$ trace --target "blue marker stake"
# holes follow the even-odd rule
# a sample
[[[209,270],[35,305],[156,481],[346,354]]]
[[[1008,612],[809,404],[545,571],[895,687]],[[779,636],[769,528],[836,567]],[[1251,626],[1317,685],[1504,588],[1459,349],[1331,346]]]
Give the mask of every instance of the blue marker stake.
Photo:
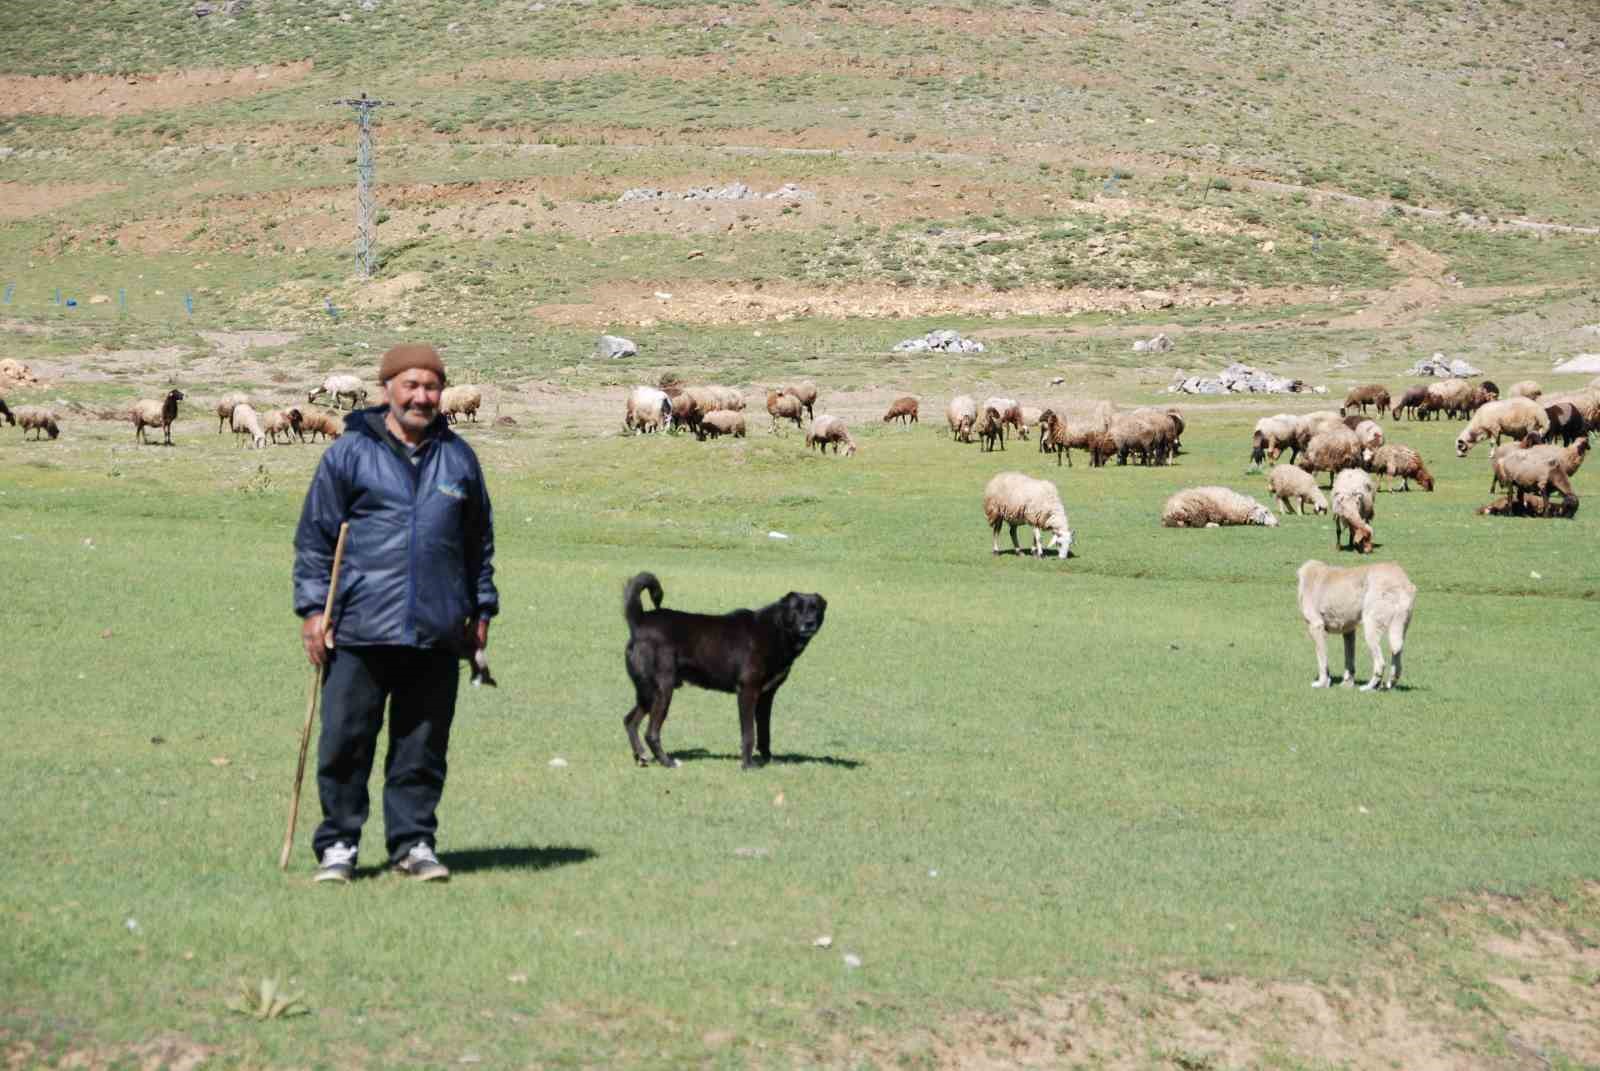
[[[15,283],[6,285],[4,292],[4,304],[12,304],[15,288]]]
[[[185,295],[184,302],[187,314],[192,318],[193,308],[193,301],[192,294],[186,294]]]
[[[60,305],[61,303],[61,293],[58,286],[54,291],[53,304]]]
[[[126,310],[126,293],[125,288],[119,288],[118,293],[118,300],[120,308],[125,312]]]
[[[1314,253],[1320,250],[1320,234],[1313,234],[1313,251]]]
[[[339,318],[339,314],[337,309],[332,303],[330,298],[325,298],[325,309],[329,316],[336,322]]]

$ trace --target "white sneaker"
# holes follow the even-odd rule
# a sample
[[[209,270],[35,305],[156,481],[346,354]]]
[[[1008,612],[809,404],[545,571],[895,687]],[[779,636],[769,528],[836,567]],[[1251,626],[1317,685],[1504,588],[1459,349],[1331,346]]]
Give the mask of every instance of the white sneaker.
[[[341,841],[333,844],[324,851],[318,868],[314,876],[314,882],[327,882],[348,883],[352,880],[356,866],[358,849]]]
[[[437,858],[431,846],[424,842],[419,842],[411,847],[405,856],[394,865],[402,873],[417,881],[449,880],[449,871]]]

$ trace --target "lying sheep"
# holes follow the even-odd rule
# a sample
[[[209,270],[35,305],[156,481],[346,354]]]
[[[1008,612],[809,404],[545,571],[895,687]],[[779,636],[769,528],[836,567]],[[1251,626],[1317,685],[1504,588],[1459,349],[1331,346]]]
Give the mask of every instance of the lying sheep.
[[[1525,398],[1508,398],[1487,403],[1474,413],[1468,426],[1456,439],[1456,457],[1465,457],[1476,443],[1493,436],[1497,446],[1504,435],[1519,439],[1532,435],[1542,439],[1549,430],[1549,419],[1541,403]]]
[[[447,423],[455,423],[460,417],[465,416],[475,423],[477,414],[482,402],[482,390],[477,384],[462,384],[445,388],[441,393],[440,410],[445,416]]]
[[[231,427],[241,445],[245,444],[247,436],[249,445],[255,448],[265,448],[266,438],[258,413],[248,402],[235,405],[231,419]]]
[[[836,455],[843,444],[845,457],[856,454],[857,447],[842,419],[826,415],[815,417],[811,428],[806,437],[806,444],[808,448],[816,446],[820,452],[825,454],[828,445],[832,444]]]
[[[1540,398],[1543,392],[1540,384],[1532,380],[1523,380],[1512,384],[1507,393],[1507,397],[1522,397],[1536,400]]]
[[[1267,487],[1277,501],[1279,514],[1286,512],[1304,514],[1308,502],[1317,514],[1327,513],[1329,508],[1327,500],[1319,489],[1313,476],[1291,464],[1279,464],[1270,471]]]
[[[223,396],[216,404],[215,411],[219,419],[218,435],[230,425],[231,421],[233,408],[237,405],[248,401],[247,395],[236,392]]]
[[[1409,480],[1416,479],[1428,493],[1434,491],[1434,480],[1417,451],[1402,444],[1386,444],[1374,450],[1363,450],[1362,462],[1365,469],[1378,476],[1379,490],[1387,489],[1384,485],[1398,475],[1402,481],[1401,491],[1409,491]]]
[[[185,397],[181,391],[172,388],[163,399],[158,401],[146,399],[136,402],[129,412],[135,428],[136,442],[147,443],[145,427],[161,427],[164,433],[164,445],[172,445],[170,429],[178,414],[178,403]]]
[[[1369,404],[1375,405],[1379,416],[1388,411],[1390,404],[1390,394],[1384,386],[1377,384],[1354,386],[1349,390],[1340,410],[1342,416],[1348,408],[1357,408],[1364,415]]]
[[[349,399],[351,411],[365,403],[368,392],[363,382],[359,376],[348,374],[331,374],[319,385],[308,391],[308,402],[314,402],[324,394],[332,396],[335,410],[342,408],[340,404],[341,399]]]
[[[1167,527],[1198,528],[1243,525],[1278,526],[1278,519],[1272,512],[1252,498],[1222,486],[1202,486],[1178,491],[1166,500],[1162,513],[1162,524]]]
[[[16,423],[22,431],[24,441],[28,438],[28,431],[34,432],[34,441],[38,441],[46,434],[50,440],[55,440],[59,435],[59,429],[55,412],[46,408],[35,406],[19,406],[14,415]]]
[[[1335,549],[1341,549],[1341,527],[1348,531],[1351,548],[1361,553],[1371,553],[1374,535],[1369,524],[1375,513],[1375,493],[1370,476],[1361,469],[1347,468],[1336,473],[1332,490],[1332,512],[1334,517]]]
[[[953,438],[960,442],[971,443],[977,418],[976,402],[972,397],[965,395],[953,397],[947,407],[947,422]]]
[[[1530,493],[1520,497],[1502,496],[1479,508],[1475,513],[1484,515],[1548,518],[1574,518],[1579,506],[1579,500],[1564,498],[1557,504],[1539,495]]]
[[[974,427],[981,441],[981,450],[992,452],[997,443],[1002,452],[1005,448],[1005,424],[999,410],[992,406],[985,406]]]
[[[1361,462],[1362,445],[1355,432],[1339,424],[1311,437],[1296,465],[1308,472],[1328,472],[1331,476],[1342,470],[1359,466]]]
[[[918,424],[918,399],[911,396],[902,396],[892,402],[882,418],[883,423],[898,422],[905,424]]]
[[[1053,534],[1048,546],[1056,550],[1061,561],[1071,556],[1074,536],[1056,486],[1052,483],[1017,472],[1002,472],[993,477],[985,486],[983,501],[984,514],[992,530],[994,555],[1000,554],[999,535],[1002,525],[1008,525],[1014,551],[1021,553],[1016,534],[1018,526],[1024,524],[1031,526],[1033,534],[1033,556],[1043,558],[1045,548],[1040,531],[1047,530]]]
[[[700,420],[697,432],[697,438],[703,440],[728,435],[742,439],[746,434],[746,424],[744,414],[734,410],[720,409],[704,414]]]
[[[1317,676],[1311,687],[1324,688],[1331,684],[1327,666],[1326,637],[1330,632],[1344,637],[1345,671],[1341,682],[1347,687],[1353,686],[1355,671],[1355,627],[1361,624],[1372,661],[1372,677],[1361,690],[1390,689],[1400,680],[1404,640],[1414,605],[1416,589],[1398,563],[1384,563],[1348,568],[1333,567],[1312,559],[1297,569],[1297,602],[1316,650]],[[1385,682],[1385,668],[1380,639],[1387,633],[1392,665]]]
[[[261,424],[269,440],[274,444],[278,444],[278,436],[282,433],[287,443],[292,435],[304,442],[304,435],[302,429],[302,414],[298,408],[270,410],[261,417]]]
[[[665,429],[670,430],[672,423],[672,404],[664,392],[657,388],[640,385],[633,388],[627,399],[625,411],[624,432],[646,434]]]
[[[327,440],[337,439],[341,436],[344,426],[343,420],[332,412],[318,407],[310,407],[302,412],[301,427],[302,434],[310,437],[314,442],[316,436],[320,434]]]
[[[1548,441],[1560,440],[1563,445],[1570,445],[1578,439],[1587,439],[1590,428],[1583,416],[1571,402],[1558,402],[1546,406],[1545,410],[1549,423],[1549,429],[1545,436]]]
[[[792,421],[798,430],[802,425],[802,413],[804,406],[800,399],[794,395],[769,389],[766,400],[766,407],[772,419],[772,430],[775,435],[780,431],[780,421]]]
[[[818,396],[818,390],[815,384],[808,380],[803,380],[793,385],[781,387],[781,392],[798,400],[803,408],[808,419],[814,419],[814,406]]]
[[[1403,411],[1408,418],[1426,419],[1428,414],[1421,408],[1426,400],[1428,384],[1416,384],[1405,389],[1390,411],[1391,420],[1399,420]]]

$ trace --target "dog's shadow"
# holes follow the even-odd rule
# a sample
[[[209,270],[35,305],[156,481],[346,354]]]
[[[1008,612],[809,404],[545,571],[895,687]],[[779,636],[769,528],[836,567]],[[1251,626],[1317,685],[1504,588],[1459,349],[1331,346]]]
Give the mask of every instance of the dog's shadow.
[[[819,756],[797,753],[789,754],[773,754],[769,766],[817,764],[853,770],[865,764],[862,761],[823,755]],[[724,761],[740,761],[741,755],[734,753],[713,753],[701,747],[671,752],[673,757],[681,762],[691,762],[707,760]]]
[[[440,860],[456,874],[487,870],[512,870],[537,871],[586,862],[599,854],[590,848],[566,846],[526,847],[504,846],[499,847],[470,849],[439,853]]]

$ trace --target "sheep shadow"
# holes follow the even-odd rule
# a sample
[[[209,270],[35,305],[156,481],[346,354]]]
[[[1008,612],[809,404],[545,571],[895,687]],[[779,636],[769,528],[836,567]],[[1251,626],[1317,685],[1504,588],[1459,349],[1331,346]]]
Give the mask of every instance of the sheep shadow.
[[[586,847],[558,846],[534,847],[505,846],[501,847],[470,849],[439,853],[439,859],[457,875],[486,870],[512,870],[537,871],[585,862],[596,857],[598,853]]]
[[[1341,545],[1336,548],[1338,553],[1353,553],[1359,557],[1363,555],[1355,546],[1345,546]],[[1369,555],[1375,553],[1383,548],[1385,544],[1374,541],[1370,546],[1366,553]]]
[[[774,753],[770,761],[769,766],[813,764],[829,766],[853,770],[865,764],[861,761],[824,755],[820,756],[801,753],[781,754]],[[692,748],[671,753],[674,758],[681,762],[690,762],[706,760],[719,761],[740,761],[742,756],[736,753],[714,753],[702,748]]]
[[[991,557],[1013,557],[1025,559],[1034,559],[1032,548],[1014,548],[1012,549],[1003,549],[998,552],[991,552]],[[1061,560],[1061,556],[1057,550],[1047,550],[1040,560]],[[1067,559],[1080,557],[1074,552],[1068,552]]]

